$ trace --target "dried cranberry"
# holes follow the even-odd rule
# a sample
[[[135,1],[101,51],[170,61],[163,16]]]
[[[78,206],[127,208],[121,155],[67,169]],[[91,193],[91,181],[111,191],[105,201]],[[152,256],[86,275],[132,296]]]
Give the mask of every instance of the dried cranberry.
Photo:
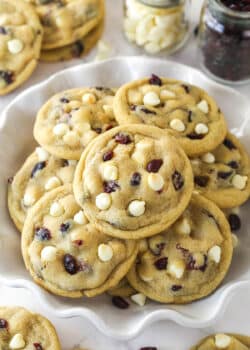
[[[69,222],[64,222],[66,223],[62,223],[60,226],[60,230],[62,233],[66,233],[70,228],[71,227],[71,223]]]
[[[51,239],[52,237],[50,230],[44,227],[40,227],[42,228],[36,228],[35,231],[35,238],[40,241],[47,241]]]
[[[157,347],[149,347],[151,346],[147,347],[149,346],[140,348],[140,350],[157,350]]]
[[[120,188],[120,187],[116,181],[110,180],[112,181],[105,181],[103,184],[104,192],[107,193],[111,193],[116,191],[116,190]]]
[[[149,83],[152,85],[162,86],[162,82],[161,80],[157,75],[153,74],[152,73],[150,80],[149,78]]]
[[[239,165],[237,161],[230,161],[227,165],[231,167],[233,169],[238,169],[239,167]]]
[[[0,70],[0,78],[2,78],[8,86],[10,84],[14,81],[14,73],[10,71],[6,71]]]
[[[37,163],[32,170],[31,174],[31,178],[34,178],[37,172],[42,170],[42,169],[46,167],[46,161],[42,161],[42,162]]]
[[[73,57],[77,58],[81,56],[84,51],[85,48],[83,43],[79,40],[75,42],[72,47],[71,52]]]
[[[230,225],[231,230],[234,231],[239,230],[241,227],[241,221],[238,215],[237,215],[233,213],[230,213],[228,217],[228,221]]]
[[[232,174],[232,171],[227,172],[219,171],[217,175],[218,177],[219,178],[224,179],[224,180],[229,178]]]
[[[112,299],[112,304],[118,308],[122,309],[126,309],[129,308],[129,303],[123,298],[119,296],[114,296]]]
[[[93,129],[97,134],[101,134],[102,132],[102,128],[96,127],[98,128],[93,128]]]
[[[36,350],[43,350],[43,348],[40,343],[33,343],[33,345],[35,349]]]
[[[190,92],[190,87],[187,85],[183,84],[182,86],[186,93],[189,94]]]
[[[194,179],[195,184],[201,187],[206,187],[209,181],[209,177],[207,176],[195,176]]]
[[[141,179],[141,174],[137,172],[135,172],[132,176],[130,181],[130,185],[132,186],[136,186],[140,185]]]
[[[70,102],[69,99],[65,98],[67,97],[62,97],[61,99],[60,97],[60,102],[63,103],[69,103]]]
[[[202,134],[197,134],[194,132],[189,134],[188,133],[187,137],[192,140],[199,140],[204,138],[204,135]]]
[[[234,144],[231,140],[227,139],[225,139],[223,143],[225,147],[226,146],[229,150],[237,149],[236,148]]]
[[[175,171],[172,176],[172,180],[174,187],[176,191],[180,190],[184,185],[184,180],[181,174],[177,171]]]
[[[182,289],[182,286],[180,285],[172,285],[171,290],[175,292],[176,292]]]
[[[146,168],[148,172],[153,173],[157,173],[161,167],[163,163],[163,160],[161,159],[155,159],[151,160],[147,165]]]
[[[78,265],[76,259],[70,254],[65,254],[63,260],[64,267],[67,272],[72,275],[76,274],[78,271]]]
[[[131,106],[130,104],[130,109],[131,111],[135,111],[136,109],[136,105],[132,104]]]
[[[64,159],[62,159],[62,167],[66,167],[70,165],[69,161]]]
[[[0,319],[0,329],[6,329],[8,326],[8,322],[4,319]]]
[[[149,114],[156,115],[156,112],[148,109],[149,108],[143,108],[145,107],[142,108],[139,110],[146,114]]]
[[[111,150],[106,152],[105,152],[103,156],[103,161],[108,161],[112,159],[113,157],[113,151]]]
[[[83,244],[83,240],[79,240],[81,239],[72,241],[72,243],[78,246],[81,246]]]
[[[7,35],[7,31],[5,27],[1,26],[0,27],[0,34]]]
[[[167,257],[163,257],[159,259],[154,262],[155,267],[159,270],[165,270],[167,267],[168,262],[168,258]]]
[[[129,135],[126,135],[122,133],[119,133],[115,135],[115,140],[117,143],[124,144],[130,144],[132,142]]]

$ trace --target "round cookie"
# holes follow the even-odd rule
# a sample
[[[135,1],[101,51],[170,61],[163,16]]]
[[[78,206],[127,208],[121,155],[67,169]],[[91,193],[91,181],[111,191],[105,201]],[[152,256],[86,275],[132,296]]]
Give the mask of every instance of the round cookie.
[[[104,0],[46,0],[48,1],[40,0],[25,0],[33,4],[44,28],[44,36],[41,49],[46,50],[58,48],[71,44],[81,39],[94,28],[95,28],[104,17]]]
[[[101,133],[117,125],[113,112],[113,101],[116,90],[103,87],[98,87],[94,88],[80,88],[68,90],[55,95],[44,104],[38,113],[34,127],[34,136],[38,143],[44,147],[50,153],[60,158],[73,159],[79,160],[85,147],[96,137]]]
[[[189,350],[217,350],[221,349],[240,350],[249,350],[250,348],[250,337],[238,334],[214,334],[216,335],[211,335],[203,339],[196,345]]]
[[[8,181],[8,206],[11,217],[19,231],[22,231],[23,226],[27,213],[34,204],[47,192],[57,187],[67,183],[72,183],[77,161],[70,161],[63,159],[56,158],[40,147],[37,147],[35,152],[34,152],[28,157],[23,165],[16,175]]]
[[[250,173],[250,164],[249,157],[244,147],[235,136],[229,133],[221,144],[217,148],[210,152],[202,155],[198,158],[191,159],[191,162],[194,174],[195,187],[201,194],[215,202],[220,208],[231,208],[239,206],[248,200],[250,192],[250,183],[249,179]]]
[[[189,160],[175,138],[158,128],[152,126],[131,124],[118,127],[112,129],[97,138],[85,149],[77,166],[74,178],[74,193],[77,201],[84,210],[87,217],[98,229],[111,236],[130,239],[136,239],[151,236],[168,227],[180,216],[189,202],[193,188],[193,176]]]
[[[47,319],[40,315],[32,313],[25,309],[20,307],[0,307],[0,349],[17,349],[60,350],[61,348],[55,328]]]
[[[140,123],[157,126],[164,130],[170,130],[180,143],[188,155],[194,155],[204,153],[213,149],[224,140],[227,131],[225,120],[221,112],[213,98],[208,95],[205,91],[193,85],[172,79],[162,78],[152,75],[151,78],[146,78],[128,83],[122,86],[117,92],[114,102],[114,113],[119,124],[136,123]]]
[[[94,47],[100,38],[103,32],[103,22],[92,30],[85,36],[74,43],[67,46],[55,49],[48,50],[44,50],[41,52],[40,59],[41,61],[50,62],[56,62],[61,61],[70,60],[74,58],[80,58],[88,54],[90,50]]]
[[[30,77],[37,65],[41,47],[43,30],[40,23],[39,19],[32,6],[23,1],[17,0],[1,0],[0,7],[0,89],[0,95],[4,95],[14,90]]]
[[[230,229],[227,221],[224,215],[214,203],[199,195],[193,194],[191,201],[189,205],[182,215],[173,226],[157,235],[146,240],[141,244],[139,253],[137,259],[137,263],[133,265],[127,276],[130,284],[138,291],[142,293],[151,299],[164,303],[173,303],[175,304],[186,303],[202,298],[210,294],[217,288],[224,278],[229,268],[231,262],[233,249]]]
[[[112,296],[127,297],[129,297],[135,294],[136,294],[136,292],[134,288],[130,285],[126,277],[125,277],[115,286],[112,288],[108,290],[108,294]]]
[[[91,297],[103,293],[117,284],[127,273],[136,257],[137,251],[137,243],[132,241],[126,241],[112,238],[97,230],[93,225],[89,224],[83,212],[75,201],[71,185],[65,185],[43,196],[29,212],[24,227],[22,237],[22,251],[26,267],[29,271],[35,282],[54,294],[74,298],[80,297],[84,295]]]

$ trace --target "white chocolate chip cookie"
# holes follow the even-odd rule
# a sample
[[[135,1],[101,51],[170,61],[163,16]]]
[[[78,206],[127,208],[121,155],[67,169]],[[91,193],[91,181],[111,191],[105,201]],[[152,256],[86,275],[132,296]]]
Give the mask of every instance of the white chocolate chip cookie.
[[[218,350],[222,349],[239,350],[249,350],[250,348],[250,337],[244,335],[236,334],[215,334],[207,337],[203,339],[196,345],[189,350]]]

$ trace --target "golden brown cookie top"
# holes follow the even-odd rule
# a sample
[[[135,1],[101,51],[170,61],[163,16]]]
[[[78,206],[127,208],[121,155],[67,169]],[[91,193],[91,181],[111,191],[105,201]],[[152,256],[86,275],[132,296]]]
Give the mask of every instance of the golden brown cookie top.
[[[236,334],[226,334],[218,333],[220,334],[211,335],[203,339],[198,345],[194,346],[191,350],[218,350],[222,349],[229,350],[246,350],[250,349],[250,337],[242,335]]]

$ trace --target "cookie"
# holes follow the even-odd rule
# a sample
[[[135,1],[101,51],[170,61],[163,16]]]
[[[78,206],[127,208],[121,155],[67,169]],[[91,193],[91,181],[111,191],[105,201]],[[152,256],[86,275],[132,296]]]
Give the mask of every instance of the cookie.
[[[40,60],[46,62],[54,62],[70,60],[74,58],[80,58],[88,54],[90,50],[94,47],[100,38],[103,32],[103,22],[100,24],[86,35],[86,36],[67,46],[60,48],[48,50],[43,50],[40,56]]]
[[[47,319],[40,315],[32,313],[25,309],[20,307],[0,307],[0,349],[15,349],[54,350],[60,350],[61,348],[55,328]]]
[[[231,208],[236,207],[244,203],[249,198],[250,192],[250,183],[249,179],[250,173],[250,164],[249,157],[245,149],[238,139],[233,135],[229,133],[220,145],[214,150],[204,154],[197,158],[193,158],[191,162],[194,174],[195,186],[196,190],[209,199],[215,202],[220,208]]]
[[[23,1],[17,0],[1,0],[0,7],[0,95],[4,95],[12,91],[18,87],[28,79],[36,67],[41,48],[43,30],[40,23],[39,19],[32,6]]]
[[[215,350],[219,349],[242,350],[249,350],[250,348],[250,337],[242,335],[236,334],[214,334],[216,335],[211,335],[203,339],[195,346],[190,349],[191,350]]]
[[[81,39],[94,28],[96,27],[99,22],[104,18],[104,0],[25,0],[32,3],[39,17],[44,28],[44,36],[41,49],[46,50],[58,48],[71,44]]]
[[[142,293],[151,299],[164,303],[173,303],[175,304],[186,303],[202,298],[210,294],[217,288],[224,278],[229,268],[231,262],[233,249],[230,228],[226,219],[222,212],[214,203],[199,195],[193,194],[190,204],[179,219],[169,229],[162,232],[157,235],[146,240],[140,246],[140,250],[137,259],[137,263],[133,265],[127,276],[130,284],[138,291]]]
[[[108,294],[112,296],[127,297],[129,297],[135,294],[136,294],[136,292],[134,288],[130,285],[126,277],[125,277],[115,286],[112,288],[108,290]]]
[[[38,113],[34,128],[34,136],[38,143],[44,147],[50,153],[60,158],[73,159],[78,160],[86,146],[96,137],[101,133],[117,125],[113,112],[113,101],[116,90],[103,87],[97,87],[95,88],[80,88],[64,91],[54,96],[46,103],[42,107]]]
[[[59,295],[74,298],[85,296],[91,297],[104,292],[116,285],[124,277],[131,266],[137,254],[137,243],[133,241],[126,241],[112,238],[104,234],[87,221],[86,217],[74,199],[71,185],[65,185],[43,196],[29,212],[25,222],[22,237],[22,252],[26,266],[36,283],[53,293]]]
[[[87,217],[99,230],[109,235],[120,238],[135,239],[151,236],[168,227],[180,216],[189,202],[193,188],[193,178],[190,163],[184,152],[174,137],[153,126],[131,124],[114,128],[96,138],[84,151],[76,169],[74,180],[74,193],[77,201],[84,210]]]
[[[26,160],[21,168],[13,178],[9,179],[8,190],[8,205],[10,214],[17,228],[21,231],[27,214],[31,207],[47,192],[57,187],[67,183],[72,183],[77,161],[70,161],[63,159],[56,158],[40,147],[37,147],[35,152],[32,153]]]
[[[118,90],[114,102],[114,110],[116,118],[119,124],[138,123],[153,125],[165,130],[170,130],[180,143],[188,155],[194,155],[204,153],[213,149],[223,141],[227,131],[225,120],[214,99],[208,95],[205,91],[193,85],[172,79],[162,78],[152,75],[151,78],[146,78],[134,81],[124,85]]]

